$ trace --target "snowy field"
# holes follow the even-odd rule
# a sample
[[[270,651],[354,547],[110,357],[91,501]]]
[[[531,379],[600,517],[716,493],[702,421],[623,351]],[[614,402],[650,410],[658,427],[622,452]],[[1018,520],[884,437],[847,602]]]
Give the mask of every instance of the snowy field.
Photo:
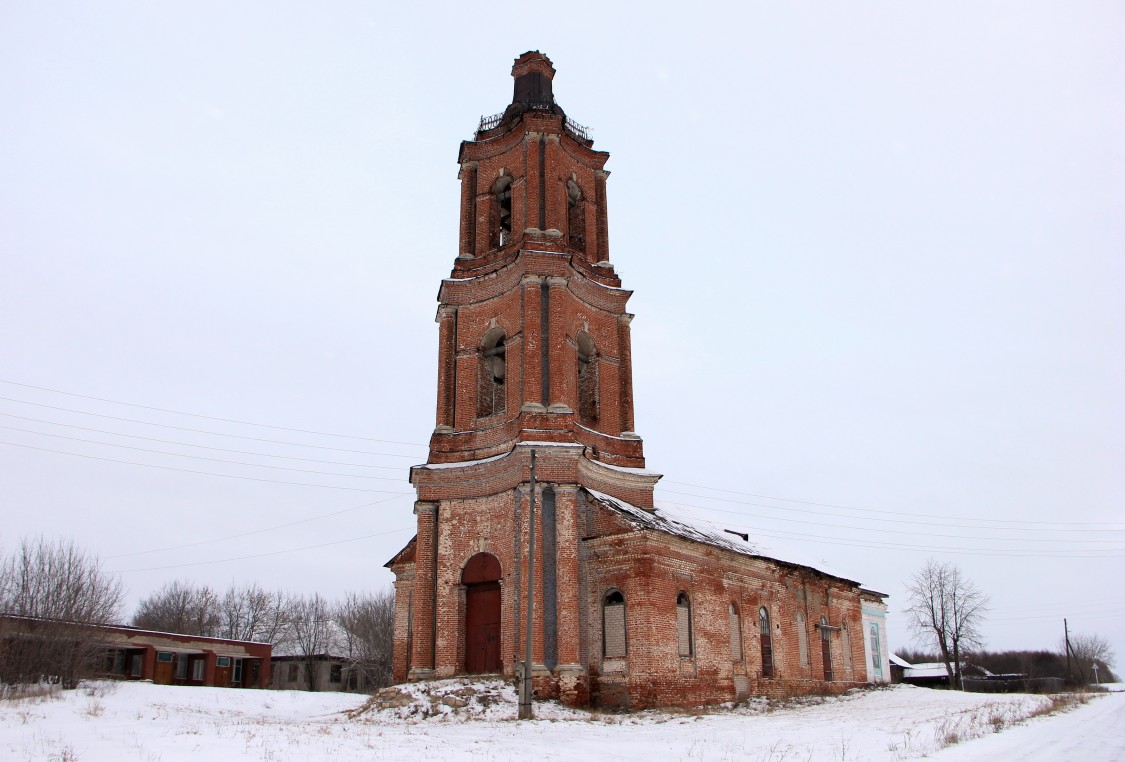
[[[365,696],[158,686],[142,683],[95,683],[53,696],[0,701],[0,759],[76,762],[131,760],[170,762],[178,760],[479,760],[539,759],[690,760],[886,760],[929,758],[941,760],[1125,760],[1125,692],[1102,695],[1069,710],[1031,718],[1051,701],[1041,696],[968,694],[900,686],[856,693],[847,696],[768,705],[764,702],[708,712],[649,712],[627,715],[592,714],[548,704],[537,704],[538,719],[530,723],[515,722],[515,694],[507,684],[444,681],[399,697],[396,707],[373,709]]]

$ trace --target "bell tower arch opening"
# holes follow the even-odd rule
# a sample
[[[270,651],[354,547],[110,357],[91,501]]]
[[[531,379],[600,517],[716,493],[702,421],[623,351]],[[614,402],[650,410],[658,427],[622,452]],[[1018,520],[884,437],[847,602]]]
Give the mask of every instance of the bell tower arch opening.
[[[500,672],[502,668],[500,647],[501,637],[501,566],[499,560],[490,553],[480,552],[471,557],[463,569],[460,582],[465,588],[465,620],[464,625],[465,661],[464,672],[471,674],[491,673]]]

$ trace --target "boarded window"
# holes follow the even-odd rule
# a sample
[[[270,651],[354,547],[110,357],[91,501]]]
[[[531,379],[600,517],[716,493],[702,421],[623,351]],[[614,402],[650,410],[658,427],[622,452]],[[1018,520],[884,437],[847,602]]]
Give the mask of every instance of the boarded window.
[[[693,655],[691,607],[687,593],[681,592],[677,600],[677,616],[678,654],[683,657],[689,657]]]
[[[797,628],[800,664],[803,667],[809,667],[809,647],[807,625],[806,617],[802,611],[797,614]]]
[[[580,419],[591,422],[596,422],[599,416],[599,371],[596,347],[588,332],[583,331],[578,334],[577,340],[578,362],[578,387],[579,401],[578,410]]]
[[[770,628],[770,619],[768,611],[764,606],[759,609],[759,624],[761,647],[762,669],[763,677],[773,677],[773,661],[772,636]]]
[[[505,378],[506,374],[505,335],[501,329],[495,328],[487,332],[482,340],[478,390],[478,417],[484,417],[503,412],[506,407]]]
[[[612,591],[606,596],[603,607],[603,653],[605,658],[624,658],[627,654],[625,603],[623,596],[619,591]]]
[[[729,607],[729,621],[730,637],[731,657],[733,661],[742,661],[742,655],[741,621],[737,607],[732,603]]]

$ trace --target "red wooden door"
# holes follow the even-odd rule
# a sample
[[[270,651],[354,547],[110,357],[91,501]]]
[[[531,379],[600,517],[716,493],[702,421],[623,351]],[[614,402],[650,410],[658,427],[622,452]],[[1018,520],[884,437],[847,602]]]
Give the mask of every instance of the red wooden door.
[[[496,581],[466,586],[466,659],[465,672],[470,673],[489,673],[501,671],[500,646],[500,586]]]

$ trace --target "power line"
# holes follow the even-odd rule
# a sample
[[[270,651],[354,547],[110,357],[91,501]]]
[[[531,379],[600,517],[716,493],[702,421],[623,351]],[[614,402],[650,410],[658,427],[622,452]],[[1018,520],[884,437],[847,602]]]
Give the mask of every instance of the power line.
[[[1062,540],[1056,537],[1048,538],[1014,538],[955,535],[925,532],[916,532],[901,530],[835,524],[788,517],[769,516],[741,511],[729,510],[684,503],[665,501],[667,505],[686,507],[772,521],[780,521],[867,532],[875,532],[914,536],[987,541],[1008,542],[1078,543],[1121,543],[1125,540],[1106,540],[1072,539]],[[968,529],[977,529],[977,527],[962,527]],[[999,529],[992,531],[1004,531]]]
[[[252,451],[247,451],[196,444],[177,440],[168,440],[74,425],[2,412],[1,416],[61,427],[70,428],[98,433],[188,447],[192,447],[241,454],[337,465],[368,468],[391,469],[395,467],[322,460]],[[418,456],[412,455],[342,450],[344,452],[360,453],[382,457],[389,457],[416,460]],[[313,447],[313,445],[302,445],[302,447]]]
[[[84,411],[4,397],[0,397],[1,400],[72,413],[151,426],[203,434],[293,446],[361,454],[378,455],[378,453],[341,448],[268,439],[171,425]],[[390,440],[370,440],[388,443],[399,444]]]
[[[278,470],[342,477],[380,480],[401,482],[401,478],[346,474],[268,465],[243,462],[195,455],[175,453],[165,451],[81,438],[35,431],[0,425],[0,429],[4,429],[64,439],[81,442],[115,447],[175,457],[188,458],[213,462]]]
[[[1041,551],[1027,551],[1019,549],[989,551],[983,548],[970,548],[886,542],[877,540],[867,541],[857,540],[847,541],[818,535],[780,530],[767,530],[756,527],[746,527],[752,530],[754,537],[764,537],[787,540],[808,540],[824,544],[892,550],[901,550],[946,551],[969,555],[978,555],[998,557],[1103,558],[1116,558],[1122,552],[1109,549],[1089,549],[1085,552],[1045,550]],[[768,549],[764,548],[762,555],[769,555]],[[714,526],[713,522],[702,520],[706,523],[710,523]],[[687,517],[690,523],[693,517]]]
[[[413,497],[413,493],[405,493],[370,502],[354,507],[278,525],[213,539],[160,548],[113,555],[102,557],[107,560],[118,558],[123,558],[195,547],[202,545],[216,543],[245,537],[337,516],[391,501],[403,497]]]
[[[151,571],[207,565],[259,558],[337,545],[411,530],[415,527],[408,527],[325,543],[262,553],[229,558],[171,565],[121,570],[114,572],[122,574],[145,571]]]
[[[679,495],[742,505],[780,510],[793,511],[801,513],[839,518],[862,518],[858,517],[841,516],[838,514],[799,508],[787,508],[779,506],[756,503],[751,502],[658,488],[661,493]],[[919,526],[949,527],[971,529],[989,529],[985,527],[948,523],[921,522],[902,519],[889,519],[873,517],[867,520]],[[1063,531],[1076,532],[1080,531],[1091,532],[1125,531],[1125,529],[1096,529],[1090,528],[1074,529],[1039,527],[996,527],[1010,531],[1024,531],[1057,532]],[[1033,523],[1075,524],[1085,526],[1095,523],[1112,523],[1110,522],[1026,522]],[[1019,523],[1014,520],[988,520],[992,521],[1003,521],[1007,523]]]
[[[426,446],[418,443],[378,439],[367,437],[340,434],[251,422],[186,412],[86,395],[0,379],[0,383],[7,384],[75,397],[143,409],[223,422],[287,431],[367,441],[371,441],[422,447]]]
[[[852,507],[843,505],[814,502],[724,489],[695,484],[663,479],[663,483],[676,484],[726,493],[779,501],[862,512],[886,514],[900,516],[911,516],[923,518],[945,519],[949,518],[935,515]],[[991,519],[968,517],[953,517],[966,520],[993,523],[1014,523],[1064,525],[1082,524],[1087,525],[1116,525],[1125,526],[1124,522],[1056,522]],[[691,495],[708,499],[723,500],[725,499],[699,495]],[[768,506],[751,503],[744,504],[777,508],[780,506]],[[692,494],[690,493],[680,493],[669,490],[664,490],[676,494]],[[1086,531],[1108,531],[1095,529]],[[727,501],[731,502],[744,502],[742,501]],[[1050,531],[1046,529],[1041,531]]]
[[[189,473],[288,485],[313,487],[387,494],[413,494],[411,493],[390,493],[389,491],[331,485],[292,482],[237,475],[215,473],[174,467],[120,460],[98,456],[67,452],[21,444],[0,441],[0,445],[12,446],[103,461]]]

